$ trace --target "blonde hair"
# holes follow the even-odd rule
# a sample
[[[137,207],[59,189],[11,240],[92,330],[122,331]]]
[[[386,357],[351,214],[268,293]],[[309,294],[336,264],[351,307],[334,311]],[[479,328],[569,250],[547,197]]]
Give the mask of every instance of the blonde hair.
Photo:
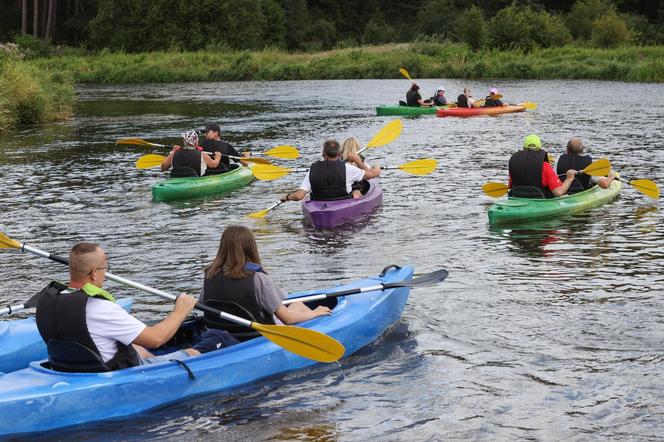
[[[248,261],[262,266],[260,259],[254,235],[248,228],[238,225],[230,225],[224,231],[221,238],[217,255],[212,263],[205,268],[205,278],[210,279],[216,274],[221,271],[224,276],[233,279],[241,279],[250,275],[252,272],[245,270],[245,265]]]
[[[352,152],[353,153],[358,153],[361,147],[359,142],[357,138],[353,137],[348,137],[350,138],[345,139],[342,145],[340,154],[344,161],[348,161],[348,154]]]

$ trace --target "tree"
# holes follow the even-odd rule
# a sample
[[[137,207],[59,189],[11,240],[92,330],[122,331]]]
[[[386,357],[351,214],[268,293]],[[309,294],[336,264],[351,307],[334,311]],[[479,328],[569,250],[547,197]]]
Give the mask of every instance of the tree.
[[[608,11],[612,11],[616,10],[610,0],[577,0],[572,7],[570,12],[567,17],[567,25],[571,34],[575,39],[588,40],[591,38],[592,28],[592,24],[595,20]]]
[[[21,3],[21,35],[26,35],[27,33],[27,26],[28,4],[28,0],[22,0]]]
[[[626,24],[613,10],[598,18],[593,22],[592,27],[591,41],[595,46],[608,48],[622,45],[628,42],[631,36]]]
[[[454,34],[460,41],[468,44],[472,49],[477,50],[485,46],[488,40],[488,30],[484,15],[481,9],[477,8],[476,6],[472,6],[471,8],[464,11],[458,18],[455,23],[455,29]]]

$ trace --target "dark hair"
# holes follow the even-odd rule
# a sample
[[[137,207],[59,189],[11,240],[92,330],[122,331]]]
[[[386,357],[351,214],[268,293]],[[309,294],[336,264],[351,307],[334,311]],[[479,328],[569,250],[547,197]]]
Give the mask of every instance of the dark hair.
[[[229,225],[222,234],[218,251],[214,261],[204,269],[205,273],[205,278],[209,279],[222,270],[224,276],[233,279],[241,279],[250,275],[252,272],[245,270],[245,265],[248,261],[262,266],[260,259],[254,235],[248,228],[238,225]]]
[[[90,266],[90,261],[84,256],[96,252],[100,247],[98,244],[85,242],[81,242],[74,245],[70,251],[69,262],[70,276],[76,279],[82,278],[93,270]]]
[[[420,89],[420,88],[417,84],[413,83],[411,87],[412,92],[413,91],[416,91]]]
[[[339,154],[340,146],[339,144],[336,140],[333,139],[325,141],[323,148],[323,153],[328,157],[332,158],[336,158]]]

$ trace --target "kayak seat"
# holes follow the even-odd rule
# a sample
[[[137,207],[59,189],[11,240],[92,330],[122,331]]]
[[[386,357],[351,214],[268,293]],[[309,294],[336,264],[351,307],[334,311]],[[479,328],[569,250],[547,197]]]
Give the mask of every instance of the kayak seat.
[[[523,198],[544,199],[548,198],[547,197],[544,192],[540,189],[536,187],[528,186],[516,186],[511,189],[508,196]]]
[[[204,318],[206,325],[210,328],[222,329],[228,332],[241,342],[261,336],[259,333],[250,328],[239,325],[210,314],[206,312]],[[215,300],[207,300],[206,305],[213,308],[254,322],[258,322],[251,312],[241,305],[231,301]]]
[[[370,183],[366,180],[363,180],[355,182],[352,185],[352,191],[357,190],[358,190],[363,194],[361,195],[366,195],[370,188]]]
[[[171,171],[170,176],[171,178],[190,177],[196,177],[198,176],[194,170],[188,167],[184,166],[179,166],[177,167],[173,167]]]
[[[401,100],[399,100],[399,106],[408,106],[408,105],[405,101]]]
[[[207,168],[205,173],[204,176],[217,175],[223,174],[236,169],[240,166],[237,164],[230,164],[230,168],[226,168],[225,165],[224,165],[220,163],[219,167],[214,169],[208,168]]]
[[[103,372],[111,371],[109,368],[98,355],[89,348],[77,342],[61,340],[49,340],[47,344],[48,362],[50,369],[63,372],[80,372],[84,373]]]
[[[585,188],[581,182],[576,178],[574,178],[574,180],[570,186],[568,192],[566,193],[571,194],[573,194],[581,192],[593,187],[594,185],[588,188]]]

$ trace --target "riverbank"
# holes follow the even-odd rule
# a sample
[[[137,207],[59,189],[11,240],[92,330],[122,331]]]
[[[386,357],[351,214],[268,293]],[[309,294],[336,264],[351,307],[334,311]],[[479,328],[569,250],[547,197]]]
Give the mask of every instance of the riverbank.
[[[65,72],[79,83],[135,83],[266,80],[353,79],[386,78],[400,78],[399,67],[405,67],[417,78],[446,78],[565,79],[587,79],[635,82],[664,82],[664,46],[628,47],[613,49],[586,48],[570,46],[524,51],[518,49],[506,51],[494,50],[471,51],[466,45],[428,42],[339,49],[315,53],[290,53],[274,49],[259,51],[234,51],[158,52],[129,54],[104,51],[97,54],[56,56],[31,61],[37,68]]]

